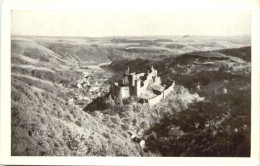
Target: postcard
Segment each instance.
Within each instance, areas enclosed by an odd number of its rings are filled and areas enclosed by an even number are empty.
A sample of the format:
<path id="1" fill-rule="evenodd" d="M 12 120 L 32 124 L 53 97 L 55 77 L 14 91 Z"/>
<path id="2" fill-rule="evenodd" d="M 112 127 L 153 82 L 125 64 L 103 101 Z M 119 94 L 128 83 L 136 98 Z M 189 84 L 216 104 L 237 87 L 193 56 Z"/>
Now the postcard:
<path id="1" fill-rule="evenodd" d="M 161 1 L 101 1 L 97 2 L 83 1 L 20 1 L 12 0 L 2 2 L 1 63 L 1 164 L 66 165 L 139 165 L 210 165 L 259 165 L 259 3 L 255 1 L 240 2 L 218 1 L 196 3 L 191 1 L 187 2 Z"/>

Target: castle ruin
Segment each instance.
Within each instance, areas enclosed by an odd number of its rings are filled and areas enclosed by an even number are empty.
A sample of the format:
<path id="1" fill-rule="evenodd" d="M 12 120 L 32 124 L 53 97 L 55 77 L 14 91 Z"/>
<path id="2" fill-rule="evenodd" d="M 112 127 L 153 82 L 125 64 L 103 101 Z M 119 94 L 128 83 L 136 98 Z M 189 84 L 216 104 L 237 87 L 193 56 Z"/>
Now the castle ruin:
<path id="1" fill-rule="evenodd" d="M 130 73 L 128 67 L 126 71 L 125 71 L 122 79 L 118 82 L 114 82 L 111 86 L 111 95 L 113 98 L 117 98 L 122 99 L 127 98 L 131 96 L 135 96 L 145 101 L 151 105 L 152 105 L 158 102 L 172 91 L 174 86 L 174 82 L 168 83 L 169 84 L 164 84 L 162 83 L 160 78 L 157 74 L 157 70 L 153 68 L 154 67 L 149 65 L 146 71 L 146 73 Z"/>

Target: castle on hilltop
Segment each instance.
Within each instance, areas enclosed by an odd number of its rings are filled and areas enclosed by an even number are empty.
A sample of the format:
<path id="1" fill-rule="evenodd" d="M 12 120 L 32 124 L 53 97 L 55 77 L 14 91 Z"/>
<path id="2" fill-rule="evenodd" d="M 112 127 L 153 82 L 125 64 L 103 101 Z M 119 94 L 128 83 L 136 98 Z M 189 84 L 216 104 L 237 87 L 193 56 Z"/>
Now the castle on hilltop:
<path id="1" fill-rule="evenodd" d="M 149 65 L 147 68 L 146 73 L 131 73 L 129 72 L 129 68 L 124 72 L 122 80 L 118 82 L 114 82 L 111 86 L 111 95 L 113 98 L 117 98 L 121 99 L 130 97 L 131 96 L 135 96 L 140 98 L 146 101 L 150 104 L 154 104 L 159 101 L 166 96 L 169 92 L 173 90 L 174 85 L 174 81 L 169 84 L 163 84 L 159 76 L 157 76 L 157 70 L 153 68 L 154 67 Z M 152 100 L 157 101 L 151 103 Z"/>

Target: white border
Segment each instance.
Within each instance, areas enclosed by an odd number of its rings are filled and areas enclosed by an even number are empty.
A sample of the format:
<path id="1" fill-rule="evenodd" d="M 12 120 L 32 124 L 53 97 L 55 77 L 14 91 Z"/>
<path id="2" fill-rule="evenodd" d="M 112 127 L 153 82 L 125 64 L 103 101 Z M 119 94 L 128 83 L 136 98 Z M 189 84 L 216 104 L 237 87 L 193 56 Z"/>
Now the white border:
<path id="1" fill-rule="evenodd" d="M 98 0 L 94 1 L 86 0 L 62 0 L 3 0 L 2 4 L 1 31 L 1 87 L 1 96 L 0 147 L 0 164 L 22 164 L 31 165 L 35 164 L 56 165 L 194 165 L 209 165 L 213 166 L 218 165 L 234 165 L 238 166 L 251 165 L 259 165 L 259 109 L 259 61 L 259 4 L 257 1 L 241 1 L 237 0 L 225 1 L 208 1 L 204 0 L 195 2 L 191 0 L 179 1 L 179 2 L 167 0 L 154 1 L 144 0 Z M 248 9 L 252 10 L 252 30 L 251 34 L 252 38 L 252 110 L 251 116 L 252 120 L 251 145 L 251 158 L 222 158 L 218 157 L 214 158 L 188 157 L 183 158 L 181 157 L 125 157 L 11 157 L 10 147 L 11 145 L 11 134 L 10 130 L 11 126 L 10 110 L 11 106 L 11 97 L 10 93 L 11 87 L 10 54 L 10 19 L 10 10 L 70 10 L 86 10 L 90 9 L 101 10 L 129 10 L 133 9 L 138 10 L 190 10 L 213 10 L 224 9 L 228 10 L 233 9 Z"/>

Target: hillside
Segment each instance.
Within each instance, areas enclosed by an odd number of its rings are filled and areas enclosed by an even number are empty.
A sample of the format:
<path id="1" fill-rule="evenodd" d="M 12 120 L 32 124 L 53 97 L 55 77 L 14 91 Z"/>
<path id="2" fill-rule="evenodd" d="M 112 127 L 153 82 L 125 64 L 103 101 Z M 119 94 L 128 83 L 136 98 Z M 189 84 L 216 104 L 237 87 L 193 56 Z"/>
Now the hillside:
<path id="1" fill-rule="evenodd" d="M 250 156 L 250 141 L 251 91 L 251 64 L 248 60 L 251 58 L 250 47 L 243 47 L 245 48 L 220 50 L 209 52 L 195 52 L 183 54 L 172 58 L 166 58 L 160 61 L 139 59 L 133 60 L 121 60 L 112 62 L 108 67 L 116 71 L 120 71 L 127 66 L 133 71 L 131 72 L 144 70 L 145 66 L 149 64 L 154 66 L 163 80 L 175 80 L 177 85 L 182 85 L 193 93 L 198 93 L 201 97 L 205 97 L 206 101 L 202 102 L 194 103 L 174 116 L 164 116 L 159 123 L 152 126 L 144 133 L 151 136 L 146 139 L 148 149 L 152 152 L 160 153 L 163 156 Z M 181 133 L 178 129 L 182 129 Z"/>
<path id="2" fill-rule="evenodd" d="M 126 131 L 122 129 L 119 125 L 114 126 L 113 128 L 107 125 L 112 123 L 111 119 L 118 119 L 118 116 L 112 116 L 108 119 L 105 115 L 101 114 L 91 115 L 85 112 L 77 105 L 68 101 L 71 95 L 74 96 L 77 89 L 73 86 L 75 81 L 82 77 L 82 72 L 78 65 L 79 61 L 84 60 L 80 55 L 76 56 L 73 51 L 81 48 L 78 48 L 65 50 L 55 45 L 55 49 L 52 50 L 31 40 L 12 40 L 12 79 L 11 88 L 12 106 L 11 110 L 12 114 L 12 142 L 11 147 L 13 156 L 24 156 L 28 155 L 37 156 L 76 156 L 130 156 L 140 156 L 138 146 L 130 140 Z M 90 77 L 99 73 L 90 73 L 96 70 L 89 70 Z M 93 59 L 96 64 L 100 59 Z M 105 57 L 102 57 L 102 63 Z"/>

